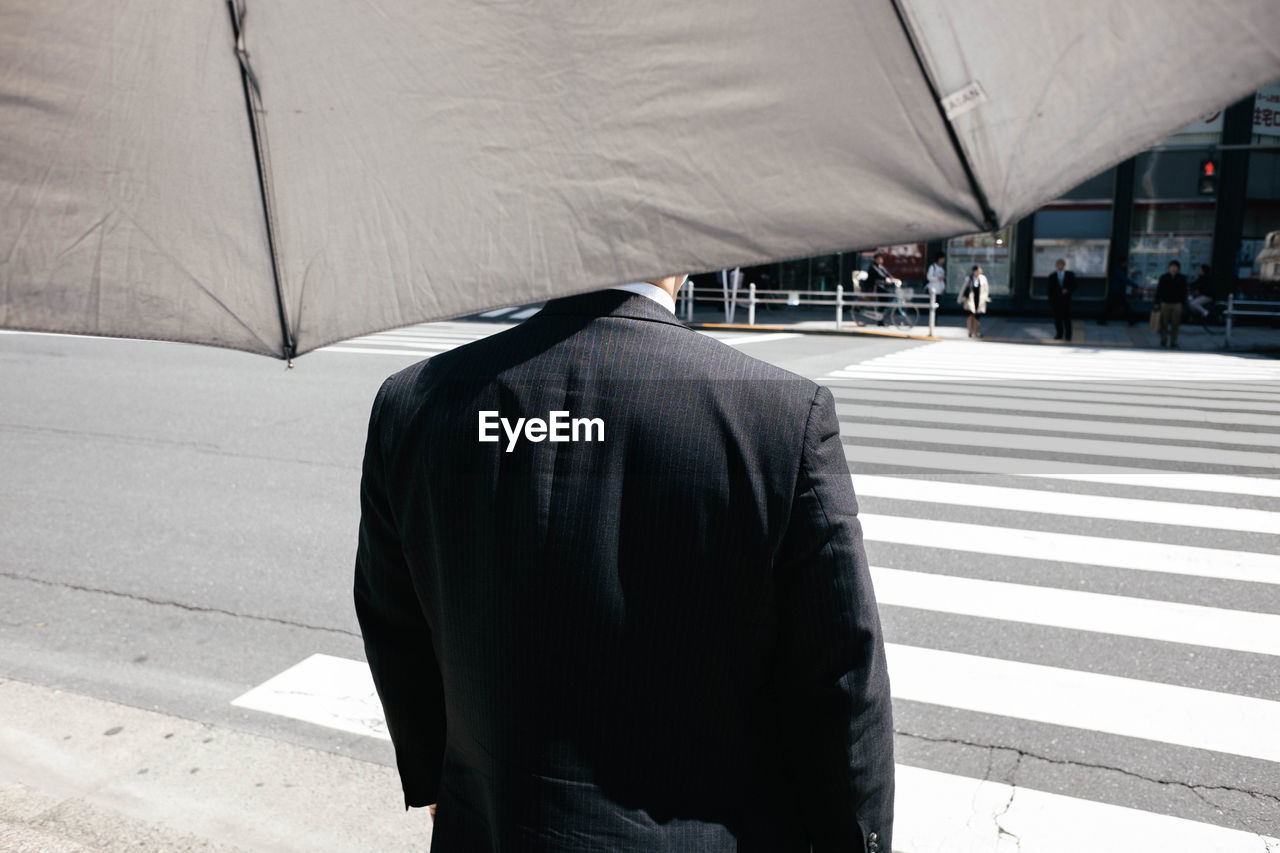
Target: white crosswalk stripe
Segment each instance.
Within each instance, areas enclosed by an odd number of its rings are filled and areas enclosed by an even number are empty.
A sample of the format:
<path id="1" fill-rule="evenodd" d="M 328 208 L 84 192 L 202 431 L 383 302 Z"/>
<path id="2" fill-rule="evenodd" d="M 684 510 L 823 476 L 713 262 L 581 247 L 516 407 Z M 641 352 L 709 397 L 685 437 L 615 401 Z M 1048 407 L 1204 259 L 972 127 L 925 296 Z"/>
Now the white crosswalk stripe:
<path id="1" fill-rule="evenodd" d="M 1230 507 L 1092 495 L 880 476 L 867 474 L 856 477 L 857 492 L 863 496 L 977 507 L 1010 511 L 1090 518 L 1104 518 L 1141 523 L 1153 523 L 1280 535 L 1280 512 Z"/>
<path id="2" fill-rule="evenodd" d="M 1280 657 L 1280 614 L 1258 613 L 1162 601 L 875 567 L 872 571 L 878 603 L 939 612 L 1247 652 Z"/>
<path id="3" fill-rule="evenodd" d="M 832 373 L 828 378 L 885 378 L 898 380 L 979 379 L 1031 379 L 1040 381 L 1111 380 L 1134 380 L 1152 382 L 1178 380 L 1184 381 L 1261 382 L 1280 380 L 1280 363 L 1263 357 L 1231 356 L 1209 353 L 1154 352 L 1139 350 L 1042 347 L 1000 343 L 949 341 L 925 344 L 867 360 Z"/>
<path id="4" fill-rule="evenodd" d="M 1091 463 L 1065 462 L 1061 460 L 1001 455 L 978 455 L 973 453 L 918 450 L 861 444 L 846 447 L 846 456 L 855 467 L 861 465 L 886 464 L 899 468 L 979 474 L 992 474 L 1172 490 L 1199 491 L 1232 495 L 1280 498 L 1280 479 L 1194 472 L 1164 471 Z"/>
<path id="5" fill-rule="evenodd" d="M 1095 673 L 889 643 L 886 648 L 895 697 L 944 706 L 1215 751 L 1280 762 L 1280 702 Z M 1223 721 L 1222 725 L 1204 725 L 1207 720 Z"/>
<path id="6" fill-rule="evenodd" d="M 950 763 L 946 753 L 899 751 L 895 851 L 1280 850 L 1272 781 L 1280 776 L 1280 495 L 1280 362 L 1215 354 L 1155 353 L 945 342 L 898 351 L 825 376 L 836 395 L 873 579 L 882 609 L 897 718 L 908 721 L 899 742 L 960 744 L 979 753 L 977 764 Z M 237 705 L 377 738 L 387 737 L 368 671 L 362 663 L 316 655 L 238 698 Z M 1254 812 L 1236 812 L 1204 797 L 1152 806 L 1158 755 L 1185 767 L 1184 789 L 1253 791 Z M 1018 751 L 1006 778 L 974 778 L 993 774 L 992 751 Z M 716 333 L 731 346 L 772 336 Z M 1086 783 L 1074 767 L 1117 768 Z M 1036 755 L 1069 755 L 1035 771 Z M 1205 655 L 1215 662 L 1212 680 L 1200 666 Z M 1202 600 L 1210 587 L 1225 598 Z"/>
<path id="7" fill-rule="evenodd" d="M 500 318 L 502 322 L 444 322 L 423 324 L 369 335 L 321 348 L 316 352 L 322 352 L 424 358 L 439 354 L 512 327 L 515 323 L 529 318 L 539 310 L 541 305 L 517 310 L 513 307 L 489 312 L 478 316 Z M 766 333 L 731 333 L 712 331 L 702 333 L 728 345 L 737 347 L 762 344 L 801 337 L 799 333 L 782 332 Z"/>
<path id="8" fill-rule="evenodd" d="M 1048 432 L 1075 432 L 1092 435 L 1101 433 L 1119 437 L 1194 443 L 1210 443 L 1260 447 L 1280 447 L 1280 433 L 1229 429 L 1227 423 L 1217 427 L 1186 427 L 1158 424 L 1092 420 L 1066 415 L 1040 415 L 1026 416 L 994 411 L 970 412 L 934 408 L 927 415 L 931 423 L 962 427 L 986 427 L 1004 429 L 1018 429 Z M 920 410 L 889 405 L 878 402 L 872 407 L 861 404 L 837 404 L 838 414 L 890 420 L 911 421 L 920 418 Z"/>
<path id="9" fill-rule="evenodd" d="M 860 517 L 867 541 L 924 546 L 935 549 L 1141 571 L 1280 585 L 1280 555 L 1123 539 L 1005 527 L 1001 526 L 864 513 Z"/>
<path id="10" fill-rule="evenodd" d="M 889 403 L 946 406 L 1007 411 L 1014 400 L 1020 413 L 1042 412 L 1077 416 L 1085 415 L 1130 418 L 1135 414 L 1133 391 L 1124 395 L 1127 402 L 1109 402 L 1095 391 L 1091 393 L 1063 391 L 1045 386 L 1036 389 L 999 387 L 987 382 L 978 389 L 968 382 L 963 385 L 920 382 L 904 383 L 879 381 L 859 382 L 859 388 L 874 389 L 874 400 Z M 1251 402 L 1234 399 L 1191 398 L 1172 395 L 1167 396 L 1145 395 L 1141 412 L 1143 420 L 1167 420 L 1221 424 L 1261 426 L 1270 429 L 1280 429 L 1280 403 Z"/>
<path id="11" fill-rule="evenodd" d="M 1280 848 L 1279 839 L 1151 812 L 998 783 L 898 765 L 894 849 L 900 853 L 1080 853 L 1134 853 L 1150 851 L 1212 851 L 1216 853 L 1273 853 Z"/>

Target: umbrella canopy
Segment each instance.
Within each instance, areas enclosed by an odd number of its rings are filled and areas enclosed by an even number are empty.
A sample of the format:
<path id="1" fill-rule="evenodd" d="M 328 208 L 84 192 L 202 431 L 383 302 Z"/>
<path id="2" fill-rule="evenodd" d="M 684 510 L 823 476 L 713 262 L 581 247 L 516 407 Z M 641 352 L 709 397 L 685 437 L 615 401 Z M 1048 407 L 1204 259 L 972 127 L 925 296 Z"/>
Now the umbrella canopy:
<path id="1" fill-rule="evenodd" d="M 1271 0 L 1020 0 L 747 0 L 737 3 L 470 0 L 334 2 L 330 0 L 0 0 L 0 327 L 191 341 L 287 357 L 359 334 L 682 271 L 699 271 L 987 230 L 1015 219 L 1199 117 L 1280 76 L 1280 19 Z"/>

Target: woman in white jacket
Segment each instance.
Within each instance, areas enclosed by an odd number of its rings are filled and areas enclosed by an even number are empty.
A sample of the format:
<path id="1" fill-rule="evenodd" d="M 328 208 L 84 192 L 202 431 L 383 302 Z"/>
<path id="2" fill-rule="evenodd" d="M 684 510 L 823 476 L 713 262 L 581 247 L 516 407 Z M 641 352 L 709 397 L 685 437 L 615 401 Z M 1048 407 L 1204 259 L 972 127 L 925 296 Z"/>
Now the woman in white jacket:
<path id="1" fill-rule="evenodd" d="M 980 338 L 980 315 L 985 313 L 989 299 L 988 282 L 979 265 L 975 265 L 962 286 L 959 297 L 959 303 L 967 313 L 967 322 L 968 334 L 970 338 Z"/>

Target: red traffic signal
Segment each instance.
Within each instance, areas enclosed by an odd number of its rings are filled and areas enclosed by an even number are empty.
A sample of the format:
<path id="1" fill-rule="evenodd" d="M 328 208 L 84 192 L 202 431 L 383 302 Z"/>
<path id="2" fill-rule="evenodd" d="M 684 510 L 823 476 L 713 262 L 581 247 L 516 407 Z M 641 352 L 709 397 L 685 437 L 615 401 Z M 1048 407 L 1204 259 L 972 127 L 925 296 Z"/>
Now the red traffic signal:
<path id="1" fill-rule="evenodd" d="M 1198 190 L 1199 194 L 1209 196 L 1216 195 L 1217 169 L 1217 163 L 1212 159 L 1206 159 L 1201 161 L 1198 183 Z"/>

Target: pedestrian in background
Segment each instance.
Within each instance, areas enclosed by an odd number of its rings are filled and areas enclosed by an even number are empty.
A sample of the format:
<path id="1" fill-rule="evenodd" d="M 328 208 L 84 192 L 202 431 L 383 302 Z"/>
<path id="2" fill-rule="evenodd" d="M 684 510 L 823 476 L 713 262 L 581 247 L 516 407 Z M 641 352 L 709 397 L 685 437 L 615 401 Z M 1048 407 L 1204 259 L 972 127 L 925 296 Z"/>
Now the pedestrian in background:
<path id="1" fill-rule="evenodd" d="M 1128 294 L 1131 288 L 1137 288 L 1139 284 L 1131 278 L 1126 258 L 1119 258 L 1113 268 L 1107 295 L 1107 299 L 1103 315 L 1098 321 L 1098 325 L 1103 326 L 1107 325 L 1108 321 L 1118 313 L 1121 320 L 1126 320 L 1131 327 L 1136 324 L 1135 314 L 1128 300 Z"/>
<path id="2" fill-rule="evenodd" d="M 1172 348 L 1178 348 L 1177 340 L 1183 303 L 1187 299 L 1188 287 L 1186 279 L 1180 272 L 1180 261 L 1174 260 L 1169 265 L 1169 271 L 1160 277 L 1157 286 L 1156 298 L 1159 314 L 1159 323 L 1160 347 L 1168 346 Z"/>
<path id="3" fill-rule="evenodd" d="M 981 338 L 980 323 L 980 315 L 985 313 L 989 297 L 988 281 L 983 273 L 980 265 L 975 265 L 966 278 L 959 297 L 959 303 L 967 313 L 967 321 L 968 337 L 973 338 Z"/>
<path id="4" fill-rule="evenodd" d="M 926 274 L 927 290 L 931 295 L 932 301 L 936 302 L 945 291 L 946 287 L 946 272 L 945 268 L 946 254 L 938 253 L 933 262 L 929 267 Z"/>
<path id="5" fill-rule="evenodd" d="M 1071 299 L 1076 287 L 1075 274 L 1066 268 L 1065 259 L 1058 259 L 1055 263 L 1055 271 L 1047 277 L 1047 289 L 1055 326 L 1055 340 L 1069 341 L 1072 337 L 1071 310 Z"/>
<path id="6" fill-rule="evenodd" d="M 1212 302 L 1213 286 L 1211 278 L 1211 270 L 1209 266 L 1203 264 L 1199 266 L 1197 278 L 1188 285 L 1189 293 L 1187 303 L 1190 310 L 1195 317 L 1203 322 L 1209 315 L 1208 305 Z"/>
<path id="7" fill-rule="evenodd" d="M 876 253 L 867 270 L 867 278 L 863 287 L 871 294 L 874 301 L 878 303 L 885 302 L 877 295 L 890 292 L 892 286 L 901 284 L 900 280 L 894 277 L 884 265 L 885 256 L 881 253 Z M 877 309 L 881 315 L 878 325 L 884 326 L 889 312 L 887 304 L 882 305 L 878 304 Z"/>

